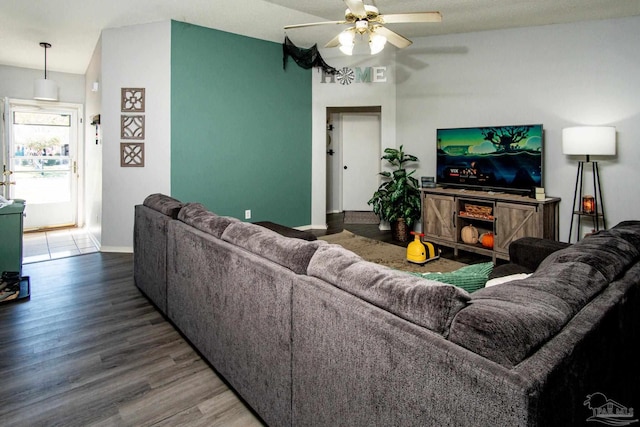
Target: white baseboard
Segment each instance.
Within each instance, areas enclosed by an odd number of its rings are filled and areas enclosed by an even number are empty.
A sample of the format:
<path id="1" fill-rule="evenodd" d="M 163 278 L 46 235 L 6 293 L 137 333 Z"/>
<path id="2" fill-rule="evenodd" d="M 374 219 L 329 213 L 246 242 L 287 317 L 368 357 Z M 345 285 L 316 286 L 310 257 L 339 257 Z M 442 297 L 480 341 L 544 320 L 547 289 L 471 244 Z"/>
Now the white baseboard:
<path id="1" fill-rule="evenodd" d="M 308 225 L 293 227 L 293 228 L 297 230 L 304 231 L 315 229 L 323 229 L 323 230 L 328 228 L 326 224 L 322 225 Z"/>
<path id="2" fill-rule="evenodd" d="M 113 253 L 133 253 L 133 248 L 131 247 L 121 247 L 105 246 L 101 246 L 99 250 L 100 252 Z"/>

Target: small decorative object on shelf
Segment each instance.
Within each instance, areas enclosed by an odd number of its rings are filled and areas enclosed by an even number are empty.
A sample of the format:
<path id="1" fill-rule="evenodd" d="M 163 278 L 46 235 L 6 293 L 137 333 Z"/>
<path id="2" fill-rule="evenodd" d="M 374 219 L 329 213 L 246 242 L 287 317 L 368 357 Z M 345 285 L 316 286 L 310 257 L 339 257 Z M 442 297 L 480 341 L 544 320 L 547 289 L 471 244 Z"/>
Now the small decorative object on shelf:
<path id="1" fill-rule="evenodd" d="M 463 211 L 460 211 L 460 215 L 468 217 L 484 219 L 489 220 L 493 220 L 494 218 L 492 214 L 492 210 L 493 210 L 491 206 L 482 206 L 470 204 L 466 203 Z"/>
<path id="2" fill-rule="evenodd" d="M 463 227 L 461 231 L 461 239 L 462 239 L 464 243 L 470 244 L 474 244 L 478 243 L 478 230 L 472 225 L 466 225 L 468 226 Z"/>
<path id="3" fill-rule="evenodd" d="M 593 214 L 595 211 L 595 200 L 594 196 L 590 195 L 584 195 L 582 199 L 582 211 L 587 214 Z"/>
<path id="4" fill-rule="evenodd" d="M 436 188 L 435 177 L 422 176 L 421 179 L 421 184 L 422 188 Z"/>
<path id="5" fill-rule="evenodd" d="M 481 235 L 479 240 L 482 246 L 486 248 L 493 249 L 494 243 L 494 234 L 491 232 L 486 232 Z"/>

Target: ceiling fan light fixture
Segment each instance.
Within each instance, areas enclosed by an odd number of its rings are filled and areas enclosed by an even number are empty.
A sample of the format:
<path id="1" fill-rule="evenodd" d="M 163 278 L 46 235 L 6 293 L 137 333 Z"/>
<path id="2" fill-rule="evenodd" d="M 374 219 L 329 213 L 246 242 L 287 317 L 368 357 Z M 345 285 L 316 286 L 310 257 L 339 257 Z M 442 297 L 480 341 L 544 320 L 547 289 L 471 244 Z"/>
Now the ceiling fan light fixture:
<path id="1" fill-rule="evenodd" d="M 358 33 L 363 34 L 369 30 L 369 22 L 365 20 L 357 20 L 355 24 L 355 29 Z"/>
<path id="2" fill-rule="evenodd" d="M 354 46 L 354 41 L 355 35 L 353 29 L 348 29 L 340 33 L 338 40 L 340 44 L 339 50 L 347 55 L 352 55 Z"/>
<path id="3" fill-rule="evenodd" d="M 369 39 L 370 51 L 372 55 L 374 55 L 382 51 L 388 39 L 384 36 L 373 32 L 370 35 Z"/>
<path id="4" fill-rule="evenodd" d="M 354 46 L 352 45 L 341 45 L 339 48 L 340 50 L 343 54 L 351 56 L 353 53 Z"/>
<path id="5" fill-rule="evenodd" d="M 367 34 L 369 41 L 369 48 L 372 55 L 376 54 L 383 50 L 387 42 L 399 49 L 406 48 L 412 44 L 411 40 L 384 26 L 387 24 L 420 23 L 442 22 L 442 16 L 440 12 L 416 12 L 389 14 L 381 14 L 376 6 L 364 4 L 365 0 L 343 0 L 347 7 L 344 20 L 338 21 L 327 21 L 284 26 L 285 29 L 300 28 L 321 25 L 340 25 L 347 24 L 352 26 L 336 35 L 325 44 L 325 48 L 332 48 L 339 47 L 342 52 L 347 55 L 352 55 L 354 50 L 354 37 L 358 34 L 362 40 Z M 357 49 L 358 55 L 361 49 Z"/>
<path id="6" fill-rule="evenodd" d="M 56 82 L 47 78 L 47 57 L 46 53 L 47 49 L 51 47 L 51 44 L 46 42 L 41 42 L 40 46 L 44 48 L 44 79 L 39 79 L 35 80 L 34 85 L 34 99 L 38 100 L 51 101 L 58 101 L 58 86 Z"/>
<path id="7" fill-rule="evenodd" d="M 341 32 L 338 39 L 341 46 L 346 46 L 351 45 L 351 47 L 354 43 L 354 41 L 355 35 L 351 28 L 346 30 L 342 32 Z"/>

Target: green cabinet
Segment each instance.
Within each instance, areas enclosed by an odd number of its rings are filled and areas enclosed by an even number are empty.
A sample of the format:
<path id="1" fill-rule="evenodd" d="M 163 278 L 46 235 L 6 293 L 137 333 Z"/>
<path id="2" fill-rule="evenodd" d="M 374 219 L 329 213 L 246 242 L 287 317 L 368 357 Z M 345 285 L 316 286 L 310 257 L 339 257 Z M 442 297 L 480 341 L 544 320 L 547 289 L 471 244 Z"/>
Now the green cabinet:
<path id="1" fill-rule="evenodd" d="M 6 271 L 18 271 L 22 275 L 23 216 L 25 205 L 24 200 L 16 199 L 13 203 L 0 209 L 0 273 Z"/>

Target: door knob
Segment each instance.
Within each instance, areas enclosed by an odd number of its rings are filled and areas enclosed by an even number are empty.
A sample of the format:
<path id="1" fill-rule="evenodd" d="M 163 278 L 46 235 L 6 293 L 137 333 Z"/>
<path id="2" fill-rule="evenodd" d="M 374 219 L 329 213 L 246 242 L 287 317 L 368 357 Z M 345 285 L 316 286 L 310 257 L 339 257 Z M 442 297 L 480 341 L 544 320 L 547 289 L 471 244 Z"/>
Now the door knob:
<path id="1" fill-rule="evenodd" d="M 349 168 L 345 165 L 343 168 L 346 170 Z"/>

